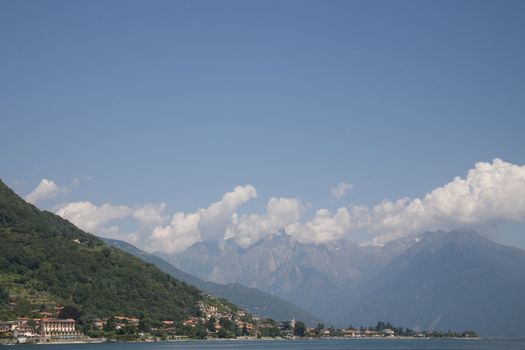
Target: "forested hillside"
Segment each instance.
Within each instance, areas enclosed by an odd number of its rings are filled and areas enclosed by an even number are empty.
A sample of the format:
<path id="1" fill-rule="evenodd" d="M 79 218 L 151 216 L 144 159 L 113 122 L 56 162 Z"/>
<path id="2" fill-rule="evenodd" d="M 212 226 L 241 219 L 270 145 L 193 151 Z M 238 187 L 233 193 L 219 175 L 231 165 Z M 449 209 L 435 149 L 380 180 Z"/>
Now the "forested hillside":
<path id="1" fill-rule="evenodd" d="M 82 313 L 101 317 L 118 314 L 141 317 L 145 316 L 155 319 L 180 320 L 187 316 L 197 314 L 196 302 L 204 298 L 199 290 L 162 272 L 157 268 L 113 247 L 109 247 L 96 237 L 84 232 L 65 220 L 49 212 L 41 211 L 32 205 L 26 202 L 0 181 L 0 318 L 14 312 L 19 316 L 27 315 L 35 310 L 49 310 L 58 305 L 71 305 L 77 307 Z M 8 309 L 7 302 L 13 303 Z"/>

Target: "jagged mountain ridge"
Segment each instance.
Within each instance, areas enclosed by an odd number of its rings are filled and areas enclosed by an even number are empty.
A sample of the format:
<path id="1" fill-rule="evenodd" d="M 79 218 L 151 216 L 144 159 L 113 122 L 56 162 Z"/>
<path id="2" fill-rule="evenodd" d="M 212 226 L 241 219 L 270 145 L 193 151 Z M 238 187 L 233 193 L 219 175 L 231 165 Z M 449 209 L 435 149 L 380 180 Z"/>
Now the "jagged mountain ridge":
<path id="1" fill-rule="evenodd" d="M 107 244 L 118 248 L 129 253 L 142 260 L 153 264 L 163 271 L 182 281 L 195 286 L 200 289 L 208 292 L 217 297 L 224 298 L 231 302 L 255 315 L 262 317 L 269 317 L 275 320 L 288 320 L 293 317 L 304 322 L 308 325 L 313 326 L 322 321 L 317 317 L 282 299 L 263 291 L 253 288 L 246 287 L 238 283 L 221 284 L 212 282 L 205 281 L 176 268 L 165 260 L 157 256 L 145 252 L 126 242 L 112 239 L 103 239 Z"/>
<path id="2" fill-rule="evenodd" d="M 345 240 L 322 245 L 299 243 L 283 232 L 282 232 L 271 237 L 263 239 L 251 246 L 243 249 L 232 240 L 220 242 L 200 242 L 176 255 L 156 253 L 177 267 L 202 279 L 222 283 L 240 283 L 247 286 L 257 288 L 296 304 L 328 321 L 334 322 L 332 316 L 353 293 L 357 286 L 386 264 L 403 249 L 399 242 L 388 244 L 384 247 L 362 247 Z"/>
<path id="3" fill-rule="evenodd" d="M 410 327 L 441 330 L 456 329 L 473 329 L 485 335 L 525 335 L 525 329 L 512 325 L 512 321 L 525 325 L 525 305 L 518 296 L 525 295 L 525 267 L 522 250 L 503 246 L 487 239 L 472 231 L 454 231 L 450 233 L 439 231 L 417 235 L 390 242 L 381 247 L 362 247 L 347 241 L 316 245 L 299 243 L 283 233 L 266 238 L 247 248 L 238 247 L 234 241 L 198 243 L 177 255 L 163 255 L 175 265 L 203 279 L 226 282 L 238 282 L 255 287 L 296 303 L 303 308 L 319 315 L 322 319 L 339 326 L 372 324 L 381 319 Z"/>

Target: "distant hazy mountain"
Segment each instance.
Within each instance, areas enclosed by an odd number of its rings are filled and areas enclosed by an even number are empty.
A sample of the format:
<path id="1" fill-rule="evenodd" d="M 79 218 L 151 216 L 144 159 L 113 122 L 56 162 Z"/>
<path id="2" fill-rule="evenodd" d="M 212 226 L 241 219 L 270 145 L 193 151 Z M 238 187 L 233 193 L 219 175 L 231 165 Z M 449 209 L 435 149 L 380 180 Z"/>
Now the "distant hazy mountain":
<path id="1" fill-rule="evenodd" d="M 388 321 L 408 327 L 444 330 L 451 328 L 456 330 L 473 329 L 485 335 L 525 335 L 525 302 L 521 301 L 525 293 L 525 254 L 522 250 L 503 246 L 486 239 L 471 231 L 456 231 L 451 233 L 439 232 L 427 233 L 391 242 L 382 247 L 362 247 L 343 240 L 335 243 L 315 245 L 299 243 L 283 233 L 262 240 L 244 249 L 232 241 L 198 243 L 175 255 L 162 255 L 176 266 L 203 279 L 223 283 L 235 282 L 258 288 L 292 302 L 317 315 L 327 322 L 342 326 L 372 324 L 379 320 Z"/>
<path id="2" fill-rule="evenodd" d="M 348 241 L 341 241 L 330 244 L 320 245 L 299 243 L 283 233 L 259 241 L 245 249 L 239 246 L 232 240 L 221 242 L 206 242 L 198 243 L 176 255 L 158 254 L 181 269 L 206 280 L 222 283 L 237 283 L 260 289 L 294 303 L 328 321 L 339 323 L 332 316 L 348 302 L 358 286 L 372 276 L 392 259 L 405 249 L 399 241 L 383 247 L 360 247 Z"/>
<path id="3" fill-rule="evenodd" d="M 451 329 L 473 329 L 484 335 L 507 336 L 523 336 L 525 332 L 525 252 L 519 249 L 503 246 L 487 239 L 472 231 L 456 231 L 448 234 L 440 233 L 425 236 L 423 240 L 412 246 L 388 265 L 380 274 L 360 287 L 359 293 L 362 297 L 357 298 L 354 306 L 336 317 L 340 319 L 348 319 L 352 322 L 366 324 L 374 322 L 380 319 L 415 328 L 444 330 Z"/>
<path id="4" fill-rule="evenodd" d="M 210 293 L 215 296 L 226 299 L 240 307 L 256 315 L 263 317 L 270 317 L 276 320 L 288 320 L 293 317 L 304 322 L 309 325 L 315 325 L 319 322 L 321 322 L 319 318 L 284 300 L 255 288 L 249 288 L 237 283 L 220 284 L 212 282 L 208 282 L 187 273 L 175 267 L 161 258 L 143 251 L 128 243 L 123 241 L 108 239 L 103 239 L 107 244 L 118 248 L 129 253 L 142 260 L 153 264 L 163 271 L 178 279 Z"/>

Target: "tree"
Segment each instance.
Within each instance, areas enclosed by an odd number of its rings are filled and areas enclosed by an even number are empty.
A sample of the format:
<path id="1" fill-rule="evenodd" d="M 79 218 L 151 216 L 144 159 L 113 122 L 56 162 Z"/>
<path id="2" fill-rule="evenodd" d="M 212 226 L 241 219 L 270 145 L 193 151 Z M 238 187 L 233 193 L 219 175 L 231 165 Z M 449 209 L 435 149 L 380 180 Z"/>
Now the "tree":
<path id="1" fill-rule="evenodd" d="M 20 317 L 27 317 L 31 316 L 31 309 L 32 309 L 31 305 L 28 300 L 24 298 L 24 299 L 17 300 L 17 305 L 15 311 L 16 311 L 16 315 Z"/>
<path id="2" fill-rule="evenodd" d="M 470 331 L 464 331 L 462 334 L 463 337 L 476 338 L 478 337 L 478 334 L 474 331 L 468 330 Z"/>
<path id="3" fill-rule="evenodd" d="M 206 328 L 204 324 L 199 322 L 196 327 L 195 333 L 195 337 L 199 339 L 206 339 L 207 335 L 207 333 Z"/>
<path id="4" fill-rule="evenodd" d="M 229 332 L 234 333 L 236 332 L 236 324 L 232 321 L 226 318 L 221 318 L 219 322 L 221 329 L 224 329 Z"/>
<path id="5" fill-rule="evenodd" d="M 59 318 L 66 319 L 73 319 L 77 321 L 80 319 L 81 314 L 79 310 L 75 306 L 71 306 L 67 305 L 69 306 L 64 306 L 60 311 L 58 315 Z"/>
<path id="6" fill-rule="evenodd" d="M 144 332 L 150 332 L 151 328 L 151 324 L 152 322 L 150 318 L 145 317 L 140 319 L 138 326 L 139 331 Z"/>
<path id="7" fill-rule="evenodd" d="M 270 337 L 274 338 L 278 336 L 280 336 L 280 332 L 277 326 L 268 326 L 270 327 L 265 327 L 261 329 L 260 330 L 260 335 L 263 337 Z"/>
<path id="8" fill-rule="evenodd" d="M 304 323 L 300 321 L 298 321 L 297 323 L 296 321 L 295 327 L 293 331 L 294 331 L 294 336 L 303 337 L 304 337 L 305 331 L 306 328 Z"/>
<path id="9" fill-rule="evenodd" d="M 104 326 L 104 331 L 108 332 L 110 331 L 114 331 L 116 326 L 116 321 L 114 317 L 112 316 L 109 318 L 108 318 Z"/>
<path id="10" fill-rule="evenodd" d="M 223 328 L 219 329 L 219 330 L 217 334 L 218 338 L 226 338 L 228 335 L 227 331 Z"/>
<path id="11" fill-rule="evenodd" d="M 216 319 L 213 315 L 207 322 L 207 329 L 212 332 L 216 331 L 215 330 L 215 327 Z"/>
<path id="12" fill-rule="evenodd" d="M 243 324 L 242 331 L 242 336 L 248 336 L 249 334 L 249 332 L 247 328 L 246 324 L 247 323 Z"/>
<path id="13" fill-rule="evenodd" d="M 314 331 L 316 336 L 320 336 L 321 330 L 324 329 L 324 324 L 320 323 L 318 323 Z"/>
<path id="14" fill-rule="evenodd" d="M 1 286 L 0 287 L 0 305 L 2 304 L 6 304 L 9 300 L 9 294 L 7 290 Z"/>
<path id="15" fill-rule="evenodd" d="M 90 315 L 85 315 L 81 316 L 78 322 L 78 325 L 81 329 L 84 334 L 86 334 L 89 332 L 93 332 L 94 330 L 94 323 L 96 319 L 96 316 L 92 314 L 88 314 Z"/>

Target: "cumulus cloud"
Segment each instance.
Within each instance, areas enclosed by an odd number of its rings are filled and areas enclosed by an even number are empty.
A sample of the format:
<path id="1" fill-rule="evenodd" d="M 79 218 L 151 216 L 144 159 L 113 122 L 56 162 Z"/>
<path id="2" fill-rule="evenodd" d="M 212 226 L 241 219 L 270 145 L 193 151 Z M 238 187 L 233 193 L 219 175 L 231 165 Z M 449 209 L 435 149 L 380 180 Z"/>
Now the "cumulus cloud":
<path id="1" fill-rule="evenodd" d="M 333 215 L 328 209 L 319 209 L 311 220 L 309 220 L 304 223 L 299 222 L 289 225 L 286 229 L 287 233 L 298 240 L 298 241 L 312 243 L 324 243 L 336 240 L 341 238 L 350 232 L 352 228 L 352 221 L 351 216 L 346 207 L 339 208 Z"/>
<path id="2" fill-rule="evenodd" d="M 69 203 L 57 211 L 56 214 L 71 222 L 80 228 L 88 232 L 95 233 L 100 233 L 102 228 L 108 223 L 114 220 L 122 218 L 130 215 L 134 212 L 130 207 L 123 205 L 112 205 L 111 203 L 107 203 L 97 206 L 88 201 L 81 201 Z"/>
<path id="3" fill-rule="evenodd" d="M 343 197 L 348 191 L 354 188 L 354 185 L 348 182 L 340 182 L 338 185 L 331 189 L 331 194 L 333 199 L 339 199 Z"/>
<path id="4" fill-rule="evenodd" d="M 166 205 L 164 202 L 159 204 L 148 204 L 135 210 L 133 213 L 133 218 L 137 220 L 141 225 L 145 226 L 154 225 L 158 225 L 162 224 L 167 221 L 168 218 L 165 213 Z"/>
<path id="5" fill-rule="evenodd" d="M 295 199 L 271 198 L 264 215 L 248 214 L 233 218 L 232 223 L 227 229 L 225 238 L 234 238 L 244 247 L 280 230 L 285 230 L 290 236 L 302 242 L 324 243 L 345 237 L 356 230 L 365 230 L 370 234 L 373 244 L 381 244 L 400 237 L 429 230 L 443 229 L 447 230 L 467 226 L 479 226 L 496 223 L 504 220 L 521 221 L 525 220 L 525 166 L 516 165 L 496 159 L 491 163 L 481 162 L 476 164 L 474 168 L 470 170 L 465 178 L 457 177 L 450 182 L 433 190 L 422 198 L 403 198 L 393 201 L 386 200 L 370 208 L 361 206 L 341 207 L 333 213 L 326 209 L 319 209 L 312 218 L 303 219 L 299 200 Z M 333 194 L 342 194 L 342 190 Z M 337 186 L 343 188 L 349 186 Z"/>
<path id="6" fill-rule="evenodd" d="M 43 178 L 40 182 L 36 188 L 30 193 L 25 197 L 26 201 L 30 203 L 35 204 L 40 201 L 48 199 L 53 198 L 65 192 L 67 190 L 58 186 L 54 181 Z"/>
<path id="7" fill-rule="evenodd" d="M 525 220 L 525 166 L 520 166 L 505 162 L 496 158 L 492 163 L 479 162 L 470 170 L 465 178 L 456 177 L 452 181 L 441 187 L 436 188 L 421 199 L 402 198 L 396 201 L 384 201 L 371 209 L 361 208 L 355 208 L 354 215 L 360 227 L 367 228 L 374 238 L 373 242 L 378 244 L 413 233 L 435 229 L 451 229 L 461 226 L 475 225 L 506 220 L 519 221 Z"/>
<path id="8" fill-rule="evenodd" d="M 199 230 L 200 217 L 199 213 L 186 214 L 181 212 L 174 215 L 169 225 L 156 227 L 153 232 L 149 242 L 148 249 L 155 251 L 170 252 L 176 252 L 181 251 L 195 243 L 202 241 L 202 240 Z"/>
<path id="9" fill-rule="evenodd" d="M 68 203 L 56 211 L 56 214 L 68 220 L 83 230 L 100 236 L 123 240 L 135 244 L 141 245 L 144 240 L 151 235 L 151 233 L 155 226 L 165 223 L 169 219 L 164 213 L 166 207 L 166 203 L 154 204 L 147 204 L 143 206 L 133 207 L 125 205 L 115 205 L 108 202 L 98 206 L 88 201 L 81 201 Z M 122 230 L 118 224 L 115 224 L 115 220 L 120 220 L 124 219 L 128 227 L 128 230 Z M 129 227 L 131 223 L 138 227 L 130 232 Z"/>
<path id="10" fill-rule="evenodd" d="M 350 232 L 352 218 L 346 207 L 339 208 L 334 214 L 327 209 L 319 209 L 312 218 L 305 220 L 302 219 L 306 206 L 302 202 L 297 199 L 291 198 L 271 198 L 267 204 L 266 213 L 263 215 L 252 214 L 248 215 L 244 215 L 232 221 L 232 225 L 228 227 L 225 238 L 234 238 L 241 246 L 246 247 L 256 242 L 262 238 L 270 236 L 280 231 L 284 231 L 289 235 L 300 242 L 313 243 L 323 243 L 339 239 Z"/>
<path id="11" fill-rule="evenodd" d="M 225 229 L 231 220 L 232 216 L 238 207 L 250 200 L 257 197 L 256 188 L 250 185 L 235 187 L 233 191 L 225 194 L 220 201 L 211 204 L 208 208 L 199 210 L 198 213 L 200 218 L 199 227 L 200 233 L 204 240 L 214 240 L 225 237 L 224 236 Z"/>
<path id="12" fill-rule="evenodd" d="M 170 225 L 157 228 L 153 236 L 163 242 L 159 247 L 173 251 L 178 251 L 198 241 L 219 238 L 234 239 L 244 248 L 263 238 L 284 230 L 289 235 L 300 242 L 325 243 L 345 237 L 357 229 L 368 231 L 372 238 L 372 244 L 380 244 L 407 235 L 435 229 L 453 229 L 459 226 L 477 225 L 505 220 L 525 220 L 525 166 L 518 166 L 496 159 L 491 163 L 478 163 L 470 170 L 465 178 L 456 177 L 450 182 L 433 190 L 422 198 L 403 198 L 393 201 L 386 200 L 371 208 L 360 206 L 342 207 L 332 212 L 327 209 L 318 209 L 311 218 L 304 218 L 305 206 L 300 200 L 292 198 L 269 198 L 265 214 L 244 214 L 239 216 L 235 211 L 237 207 L 250 198 L 255 198 L 255 190 L 235 191 L 224 196 L 222 200 L 191 215 L 177 213 Z M 342 196 L 352 185 L 347 183 L 342 183 L 332 190 L 335 196 Z M 205 226 L 209 229 L 210 233 L 203 235 Z M 204 216 L 208 222 L 206 226 L 202 223 Z M 227 200 L 230 196 L 239 200 Z"/>
<path id="13" fill-rule="evenodd" d="M 380 244 L 407 235 L 435 229 L 452 229 L 462 226 L 477 226 L 496 223 L 504 220 L 525 221 L 525 167 L 495 159 L 492 163 L 480 162 L 463 178 L 457 177 L 450 182 L 431 191 L 422 198 L 402 198 L 392 201 L 386 200 L 372 207 L 359 206 L 341 207 L 335 210 L 319 209 L 310 217 L 305 217 L 307 206 L 298 199 L 273 197 L 268 200 L 265 213 L 259 214 L 237 214 L 238 207 L 257 197 L 256 189 L 252 185 L 239 186 L 228 192 L 217 202 L 191 213 L 177 212 L 170 219 L 164 203 L 133 207 L 108 203 L 97 206 L 89 202 L 70 203 L 58 210 L 58 214 L 92 233 L 117 236 L 131 242 L 135 242 L 147 249 L 168 252 L 179 252 L 197 242 L 226 239 L 233 239 L 245 248 L 261 239 L 282 231 L 301 242 L 324 243 L 347 237 L 357 230 L 366 231 L 370 234 L 372 244 Z M 139 230 L 131 233 L 122 232 L 112 221 L 129 217 L 139 225 Z M 352 186 L 348 183 L 341 183 L 332 190 L 335 197 L 344 195 Z M 43 181 L 42 189 L 48 187 L 52 193 L 54 186 Z"/>
<path id="14" fill-rule="evenodd" d="M 283 231 L 298 241 L 308 243 L 323 243 L 339 239 L 351 231 L 351 216 L 346 207 L 339 208 L 333 215 L 328 209 L 319 209 L 312 218 L 303 221 L 303 215 L 306 207 L 300 200 L 293 198 L 271 198 L 268 202 L 265 215 L 259 215 L 255 214 L 245 215 L 234 219 L 231 226 L 227 228 L 225 238 L 234 238 L 241 246 L 246 247 L 256 242 L 262 238 L 270 236 L 278 232 Z"/>
<path id="15" fill-rule="evenodd" d="M 180 251 L 199 241 L 206 240 L 216 240 L 224 238 L 226 228 L 236 216 L 235 212 L 237 208 L 251 199 L 257 197 L 256 188 L 250 185 L 244 186 L 237 186 L 230 192 L 224 194 L 221 200 L 213 203 L 208 207 L 204 209 L 200 209 L 196 212 L 187 214 L 182 212 L 176 212 L 170 223 L 165 226 L 157 226 L 154 230 L 149 243 L 149 249 L 167 252 L 175 252 Z"/>
<path id="16" fill-rule="evenodd" d="M 286 229 L 290 225 L 299 221 L 306 206 L 298 200 L 293 198 L 270 198 L 266 207 L 266 213 L 262 215 L 255 214 L 243 215 L 239 217 L 234 213 L 230 226 L 226 230 L 225 239 L 234 238 L 241 246 L 246 247 L 256 242 L 260 239 Z"/>

